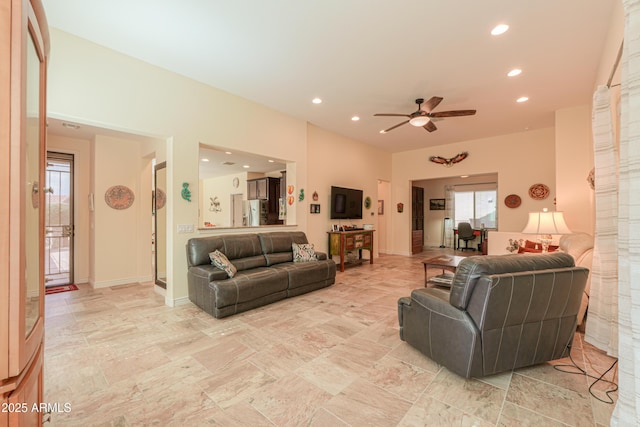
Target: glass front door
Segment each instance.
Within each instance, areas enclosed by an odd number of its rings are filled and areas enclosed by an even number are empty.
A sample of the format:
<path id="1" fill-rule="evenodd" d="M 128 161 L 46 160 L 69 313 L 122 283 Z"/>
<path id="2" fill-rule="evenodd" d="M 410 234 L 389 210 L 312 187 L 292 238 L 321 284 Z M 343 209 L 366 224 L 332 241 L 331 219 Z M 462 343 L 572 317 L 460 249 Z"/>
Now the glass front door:
<path id="1" fill-rule="evenodd" d="M 47 287 L 69 284 L 73 283 L 73 237 L 74 233 L 73 216 L 73 155 L 53 152 L 47 152 L 46 185 L 45 191 L 46 197 L 45 228 L 45 283 Z"/>

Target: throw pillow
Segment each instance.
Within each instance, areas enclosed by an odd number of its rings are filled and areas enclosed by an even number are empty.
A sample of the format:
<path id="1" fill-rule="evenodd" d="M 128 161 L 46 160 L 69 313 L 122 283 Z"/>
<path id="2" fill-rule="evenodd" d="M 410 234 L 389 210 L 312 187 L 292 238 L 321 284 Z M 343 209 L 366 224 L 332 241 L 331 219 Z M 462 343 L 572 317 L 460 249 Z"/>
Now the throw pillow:
<path id="1" fill-rule="evenodd" d="M 218 268 L 226 272 L 229 278 L 233 278 L 237 271 L 236 267 L 232 264 L 224 254 L 218 250 L 216 250 L 209 254 L 212 264 Z"/>
<path id="2" fill-rule="evenodd" d="M 542 249 L 542 244 L 540 243 L 535 242 L 527 240 L 526 239 L 524 247 L 526 248 L 533 249 Z"/>
<path id="3" fill-rule="evenodd" d="M 317 261 L 318 259 L 315 253 L 314 244 L 302 244 L 292 243 L 293 257 L 293 262 L 298 262 Z"/>

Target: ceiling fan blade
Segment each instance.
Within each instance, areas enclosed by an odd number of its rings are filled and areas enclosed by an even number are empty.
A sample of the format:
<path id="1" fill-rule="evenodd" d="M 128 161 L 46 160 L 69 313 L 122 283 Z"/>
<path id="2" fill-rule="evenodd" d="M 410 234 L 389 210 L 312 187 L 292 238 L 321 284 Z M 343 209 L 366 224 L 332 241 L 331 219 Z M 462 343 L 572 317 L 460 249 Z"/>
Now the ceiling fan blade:
<path id="1" fill-rule="evenodd" d="M 400 117 L 410 117 L 410 115 L 406 114 L 402 114 L 384 113 L 376 113 L 378 114 L 374 114 L 374 116 L 383 116 Z"/>
<path id="2" fill-rule="evenodd" d="M 441 97 L 436 97 L 434 96 L 427 101 L 422 109 L 428 113 L 429 113 L 444 99 Z"/>
<path id="3" fill-rule="evenodd" d="M 424 129 L 430 132 L 437 130 L 437 128 L 433 122 L 432 121 L 428 121 L 426 125 L 423 126 Z"/>
<path id="4" fill-rule="evenodd" d="M 400 123 L 385 130 L 384 129 L 384 133 L 386 133 L 396 128 L 405 124 L 409 123 L 409 120 L 407 120 L 405 121 Z"/>
<path id="5" fill-rule="evenodd" d="M 433 113 L 429 113 L 428 116 L 431 117 L 451 117 L 464 116 L 475 115 L 476 111 L 477 110 L 455 110 L 453 111 L 446 111 Z"/>

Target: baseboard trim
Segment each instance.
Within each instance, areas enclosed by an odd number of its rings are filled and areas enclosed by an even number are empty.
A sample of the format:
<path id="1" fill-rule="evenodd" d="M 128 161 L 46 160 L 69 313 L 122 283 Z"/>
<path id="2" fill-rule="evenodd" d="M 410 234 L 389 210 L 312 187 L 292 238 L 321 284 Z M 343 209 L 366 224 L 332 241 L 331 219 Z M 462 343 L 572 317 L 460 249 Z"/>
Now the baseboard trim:
<path id="1" fill-rule="evenodd" d="M 188 296 L 183 297 L 175 299 L 170 299 L 165 296 L 165 304 L 168 306 L 172 307 L 176 307 L 188 304 L 191 302 Z"/>
<path id="2" fill-rule="evenodd" d="M 408 256 L 412 256 L 412 254 L 411 252 L 397 251 L 390 251 L 385 254 L 390 255 Z"/>
<path id="3" fill-rule="evenodd" d="M 108 287 L 139 283 L 145 283 L 151 281 L 152 277 L 147 276 L 143 277 L 136 277 L 120 279 L 104 281 L 99 282 L 91 281 L 88 283 L 95 289 L 106 288 Z"/>

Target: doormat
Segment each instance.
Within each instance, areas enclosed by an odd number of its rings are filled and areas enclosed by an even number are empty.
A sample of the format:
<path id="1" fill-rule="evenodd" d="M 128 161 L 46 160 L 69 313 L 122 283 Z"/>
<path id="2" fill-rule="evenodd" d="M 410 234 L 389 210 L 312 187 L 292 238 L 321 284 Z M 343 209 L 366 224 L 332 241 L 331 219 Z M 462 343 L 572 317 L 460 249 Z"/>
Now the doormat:
<path id="1" fill-rule="evenodd" d="M 70 285 L 66 285 L 47 287 L 45 291 L 45 294 L 53 294 L 65 292 L 69 291 L 78 290 L 78 287 L 74 284 L 68 284 Z"/>

